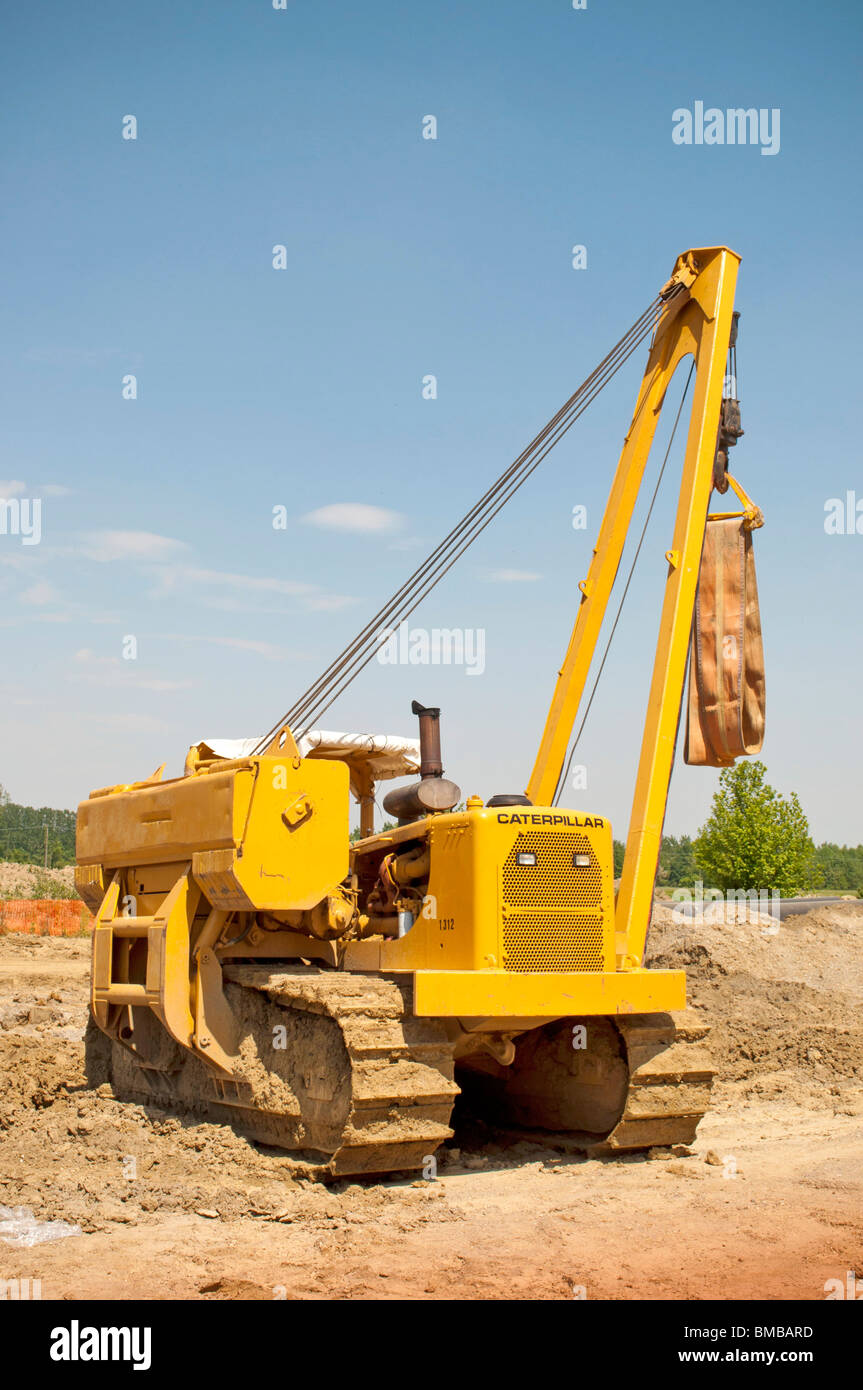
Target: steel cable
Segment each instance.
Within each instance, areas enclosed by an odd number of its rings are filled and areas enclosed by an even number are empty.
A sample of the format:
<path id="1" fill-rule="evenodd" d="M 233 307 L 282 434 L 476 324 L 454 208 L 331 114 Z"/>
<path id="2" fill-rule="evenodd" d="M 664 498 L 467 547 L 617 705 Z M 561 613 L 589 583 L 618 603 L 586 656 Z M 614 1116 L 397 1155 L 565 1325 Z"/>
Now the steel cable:
<path id="1" fill-rule="evenodd" d="M 285 717 L 266 738 L 270 738 L 284 723 L 293 723 L 306 716 L 330 681 L 339 680 L 345 667 L 360 655 L 370 639 L 377 642 L 378 628 L 391 619 L 401 604 L 403 609 L 419 586 L 425 584 L 434 564 L 447 558 L 469 531 L 471 540 L 483 529 L 482 520 L 484 515 L 491 519 L 490 508 L 497 493 L 509 487 L 519 470 L 525 468 L 537 449 L 555 429 L 565 432 L 562 428 L 565 417 L 589 390 L 595 393 L 597 377 L 610 370 L 612 361 L 625 343 L 625 350 L 635 350 L 629 346 L 630 333 L 642 327 L 640 318 L 603 362 L 519 456 L 413 574 L 371 620 L 361 632 L 289 711 Z M 443 570 L 425 591 L 426 594 L 443 575 Z M 614 363 L 613 371 L 626 359 Z M 642 319 L 654 311 L 652 305 Z M 513 487 L 504 500 L 512 496 Z M 405 612 L 401 611 L 398 616 L 403 619 Z"/>
<path id="2" fill-rule="evenodd" d="M 254 751 L 260 753 L 283 726 L 290 725 L 301 737 L 376 655 L 382 628 L 395 626 L 411 614 L 504 506 L 655 327 L 658 312 L 670 297 L 655 299 L 540 432 L 378 612 L 295 703 L 287 713 L 260 741 Z"/>
<path id="3" fill-rule="evenodd" d="M 695 365 L 693 360 L 688 374 L 664 458 L 662 462 L 634 556 L 613 623 L 582 719 L 557 782 L 551 805 L 557 806 L 567 779 L 575 752 L 583 732 L 612 644 L 638 561 L 676 433 Z"/>

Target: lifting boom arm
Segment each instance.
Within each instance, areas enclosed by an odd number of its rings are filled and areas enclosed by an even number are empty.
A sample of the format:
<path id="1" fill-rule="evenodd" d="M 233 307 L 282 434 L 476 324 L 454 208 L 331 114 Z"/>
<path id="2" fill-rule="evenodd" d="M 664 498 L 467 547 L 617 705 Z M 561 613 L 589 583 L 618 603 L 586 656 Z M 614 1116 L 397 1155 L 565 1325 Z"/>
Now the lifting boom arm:
<path id="1" fill-rule="evenodd" d="M 725 247 L 690 250 L 678 258 L 672 278 L 662 292 L 666 302 L 658 319 L 631 426 L 626 437 L 586 579 L 579 584 L 582 596 L 563 666 L 560 670 L 527 794 L 535 805 L 549 805 L 554 800 L 568 745 L 627 536 L 647 460 L 669 384 L 680 362 L 689 355 L 694 359 L 694 391 L 673 539 L 665 555 L 668 567 L 663 606 L 616 913 L 616 949 L 618 969 L 633 969 L 642 965 L 675 746 L 719 428 L 726 358 L 730 338 L 739 255 Z"/>

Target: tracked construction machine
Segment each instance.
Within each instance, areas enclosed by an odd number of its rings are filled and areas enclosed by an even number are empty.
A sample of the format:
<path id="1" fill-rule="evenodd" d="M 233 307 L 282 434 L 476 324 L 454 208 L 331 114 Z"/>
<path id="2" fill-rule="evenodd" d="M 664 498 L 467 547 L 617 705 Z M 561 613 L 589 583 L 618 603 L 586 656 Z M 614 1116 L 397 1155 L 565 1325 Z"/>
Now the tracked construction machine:
<path id="1" fill-rule="evenodd" d="M 76 885 L 95 914 L 88 1063 L 91 1085 L 110 1083 L 116 1096 L 229 1122 L 250 1138 L 290 1151 L 305 1168 L 328 1175 L 418 1168 L 450 1134 L 451 1112 L 460 1088 L 490 1126 L 565 1136 L 570 1145 L 598 1153 L 690 1142 L 708 1101 L 713 1071 L 702 1043 L 706 1028 L 686 1011 L 683 972 L 644 968 L 645 944 L 693 628 L 691 685 L 704 695 L 705 650 L 725 638 L 698 609 L 697 591 L 712 488 L 727 488 L 727 449 L 742 431 L 725 363 L 737 326 L 732 304 L 739 257 L 723 247 L 686 252 L 656 299 L 578 391 L 369 625 L 264 739 L 236 743 L 202 742 L 190 749 L 184 775 L 95 790 L 79 807 Z M 438 710 L 417 705 L 419 740 L 327 733 L 316 727 L 320 715 L 375 653 L 381 629 L 409 613 L 529 474 L 623 361 L 649 339 L 647 364 L 537 755 L 525 793 L 466 799 L 442 774 Z M 691 358 L 692 404 L 655 661 L 622 875 L 615 893 L 611 826 L 603 816 L 559 805 L 567 752 L 667 388 L 682 359 Z M 727 738 L 729 708 L 740 714 L 740 691 L 720 660 L 717 690 L 693 711 L 718 734 L 718 764 L 756 748 Z M 375 793 L 380 780 L 419 772 L 418 780 L 390 791 L 383 804 L 396 826 L 374 833 Z M 744 498 L 744 513 L 722 515 L 745 539 L 761 519 Z M 351 797 L 360 805 L 360 839 L 349 839 Z"/>

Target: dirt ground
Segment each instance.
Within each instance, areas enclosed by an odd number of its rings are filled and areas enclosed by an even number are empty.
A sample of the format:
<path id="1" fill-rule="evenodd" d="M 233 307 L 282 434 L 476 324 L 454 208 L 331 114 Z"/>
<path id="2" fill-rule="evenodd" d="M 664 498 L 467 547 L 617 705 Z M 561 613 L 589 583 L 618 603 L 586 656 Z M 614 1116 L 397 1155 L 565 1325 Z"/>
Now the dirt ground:
<path id="1" fill-rule="evenodd" d="M 0 900 L 8 898 L 27 898 L 35 896 L 46 897 L 51 895 L 66 896 L 74 890 L 74 866 L 70 865 L 59 869 L 45 869 L 29 864 L 1 861 L 0 866 Z"/>
<path id="2" fill-rule="evenodd" d="M 254 1299 L 502 1299 L 824 1299 L 826 1281 L 863 1273 L 863 904 L 841 904 L 782 924 L 675 923 L 669 907 L 658 907 L 650 940 L 654 964 L 687 967 L 691 1002 L 709 1021 L 718 1073 L 713 1106 L 691 1151 L 587 1160 L 535 1144 L 503 1145 L 478 1132 L 461 1132 L 443 1154 L 436 1182 L 410 1176 L 341 1181 L 329 1187 L 293 1179 L 283 1156 L 248 1143 L 223 1126 L 185 1121 L 152 1107 L 121 1107 L 106 1093 L 87 1090 L 82 1069 L 90 942 L 76 939 L 0 936 L 0 1208 L 30 1207 L 40 1220 L 58 1219 L 78 1225 L 82 1234 L 23 1249 L 0 1242 L 0 1279 L 41 1278 L 43 1299 Z"/>

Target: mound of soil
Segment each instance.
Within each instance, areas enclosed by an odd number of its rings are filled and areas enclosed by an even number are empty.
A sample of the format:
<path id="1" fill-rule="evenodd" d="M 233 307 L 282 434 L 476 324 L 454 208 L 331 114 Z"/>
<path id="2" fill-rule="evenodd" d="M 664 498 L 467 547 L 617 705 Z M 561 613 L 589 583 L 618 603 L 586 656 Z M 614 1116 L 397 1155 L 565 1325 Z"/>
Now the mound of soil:
<path id="1" fill-rule="evenodd" d="M 252 1144 L 227 1126 L 179 1117 L 154 1105 L 119 1105 L 107 1086 L 89 1090 L 84 1071 L 84 1042 L 89 1000 L 89 940 L 19 936 L 0 937 L 0 1206 L 27 1206 L 42 1220 L 61 1217 L 89 1232 L 159 1220 L 166 1213 L 193 1213 L 216 1220 L 249 1217 L 289 1224 L 299 1219 L 326 1227 L 347 1213 L 386 1206 L 388 1185 L 339 1183 L 329 1189 L 294 1178 L 284 1155 Z M 422 1221 L 432 1193 L 436 1220 L 447 1219 L 440 1190 L 421 1182 L 419 1191 L 402 1192 L 398 1201 L 411 1209 L 399 1219 Z"/>
<path id="2" fill-rule="evenodd" d="M 0 865 L 0 900 L 10 898 L 53 897 L 65 897 L 74 891 L 74 866 L 46 870 L 36 865 L 2 861 Z"/>
<path id="3" fill-rule="evenodd" d="M 680 923 L 671 907 L 656 904 L 645 963 L 651 966 L 686 969 L 690 1004 L 706 1013 L 712 1028 L 710 1047 L 718 1068 L 718 1094 L 731 1087 L 725 1103 L 731 1104 L 735 1092 L 777 1096 L 846 1113 L 855 1113 L 863 1085 L 863 903 L 841 903 L 779 922 L 758 916 L 750 922 L 702 920 Z"/>

